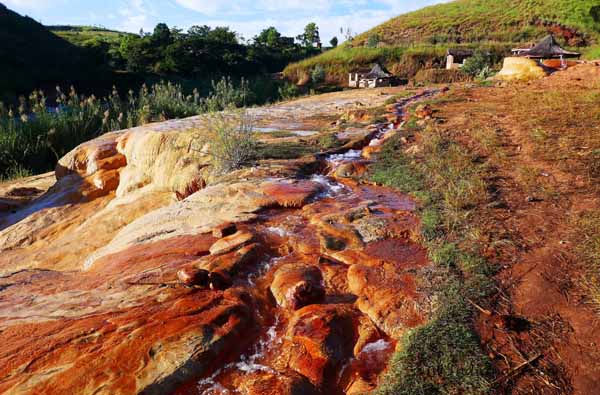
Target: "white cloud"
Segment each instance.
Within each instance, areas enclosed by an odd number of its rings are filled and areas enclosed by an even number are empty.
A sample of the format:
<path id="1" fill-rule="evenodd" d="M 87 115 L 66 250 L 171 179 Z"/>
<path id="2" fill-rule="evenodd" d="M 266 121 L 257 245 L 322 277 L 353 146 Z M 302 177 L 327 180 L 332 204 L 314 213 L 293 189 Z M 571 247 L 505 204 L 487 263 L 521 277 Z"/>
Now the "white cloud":
<path id="1" fill-rule="evenodd" d="M 35 11 L 38 11 L 46 9 L 53 5 L 63 2 L 60 0 L 1 0 L 5 5 L 10 8 L 16 8 Z"/>
<path id="2" fill-rule="evenodd" d="M 121 20 L 119 28 L 121 30 L 132 32 L 137 32 L 141 29 L 151 32 L 155 24 L 151 20 L 151 16 L 153 13 L 153 9 L 143 0 L 128 0 L 123 2 L 118 11 Z"/>
<path id="3" fill-rule="evenodd" d="M 418 9 L 428 5 L 450 1 L 450 0 L 291 0 L 234 0 L 226 1 L 204 0 L 173 0 L 178 4 L 183 7 L 196 12 L 204 16 L 202 24 L 229 26 L 247 38 L 251 38 L 264 28 L 274 26 L 284 34 L 289 35 L 296 35 L 302 32 L 305 25 L 310 22 L 315 22 L 319 26 L 322 39 L 326 43 L 332 36 L 340 36 L 339 27 L 351 28 L 353 32 L 360 33 L 402 13 Z"/>

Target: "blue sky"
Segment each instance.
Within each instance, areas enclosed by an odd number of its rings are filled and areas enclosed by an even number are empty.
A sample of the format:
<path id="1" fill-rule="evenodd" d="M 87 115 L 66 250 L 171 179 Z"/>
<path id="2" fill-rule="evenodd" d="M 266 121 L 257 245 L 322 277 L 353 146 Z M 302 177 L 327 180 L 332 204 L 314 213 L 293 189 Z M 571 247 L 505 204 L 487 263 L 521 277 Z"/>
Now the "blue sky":
<path id="1" fill-rule="evenodd" d="M 316 22 L 320 29 L 322 38 L 327 41 L 334 35 L 340 36 L 339 31 L 340 27 L 351 28 L 353 32 L 359 33 L 394 16 L 429 5 L 444 2 L 449 0 L 99 0 L 0 0 L 10 8 L 22 14 L 26 14 L 45 24 L 98 25 L 114 29 L 135 32 L 140 30 L 151 31 L 157 23 L 162 22 L 185 29 L 193 25 L 229 26 L 247 39 L 251 38 L 265 27 L 274 26 L 287 35 L 298 35 L 308 22 Z"/>

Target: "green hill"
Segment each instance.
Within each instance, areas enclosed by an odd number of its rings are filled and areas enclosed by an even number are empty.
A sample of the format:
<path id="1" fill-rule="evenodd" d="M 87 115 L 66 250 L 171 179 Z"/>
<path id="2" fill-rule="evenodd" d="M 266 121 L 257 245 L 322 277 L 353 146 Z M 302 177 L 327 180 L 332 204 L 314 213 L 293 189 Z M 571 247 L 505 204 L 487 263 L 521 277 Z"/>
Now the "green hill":
<path id="1" fill-rule="evenodd" d="M 589 56 L 600 56 L 597 46 L 600 42 L 600 0 L 457 0 L 452 2 L 432 6 L 394 18 L 354 38 L 351 42 L 316 57 L 288 66 L 284 73 L 289 78 L 297 81 L 305 78 L 318 63 L 325 68 L 329 82 L 342 82 L 350 69 L 378 61 L 384 63 L 392 72 L 410 78 L 420 68 L 442 65 L 445 51 L 449 46 L 458 47 L 482 48 L 501 57 L 511 46 L 536 41 L 551 31 L 565 45 L 578 48 Z"/>
<path id="2" fill-rule="evenodd" d="M 119 43 L 122 38 L 134 34 L 107 29 L 101 27 L 87 26 L 55 25 L 57 26 L 46 26 L 50 31 L 73 44 L 80 46 L 85 46 L 96 41 L 102 41 L 113 44 Z"/>
<path id="3" fill-rule="evenodd" d="M 45 27 L 31 18 L 17 14 L 0 3 L 0 77 L 0 101 L 9 102 L 14 102 L 17 95 L 27 95 L 35 89 L 41 88 L 52 94 L 57 83 L 64 86 L 73 85 L 83 92 L 98 92 L 98 88 L 108 91 L 118 76 L 97 60 L 87 49 L 75 45 L 53 33 Z"/>

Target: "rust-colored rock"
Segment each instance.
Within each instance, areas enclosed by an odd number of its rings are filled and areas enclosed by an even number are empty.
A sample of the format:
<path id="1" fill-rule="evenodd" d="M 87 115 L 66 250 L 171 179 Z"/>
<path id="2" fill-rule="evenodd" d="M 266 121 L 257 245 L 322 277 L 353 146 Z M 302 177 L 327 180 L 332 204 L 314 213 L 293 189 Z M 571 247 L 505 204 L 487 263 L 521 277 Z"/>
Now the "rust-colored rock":
<path id="1" fill-rule="evenodd" d="M 273 282 L 270 287 L 270 289 L 278 305 L 286 309 L 296 310 L 307 305 L 321 301 L 325 294 L 323 286 L 323 279 L 320 269 L 314 266 L 297 266 L 293 264 L 288 264 L 279 268 L 275 274 Z"/>
<path id="2" fill-rule="evenodd" d="M 235 224 L 233 223 L 225 223 L 215 227 L 212 231 L 212 235 L 217 238 L 223 238 L 232 235 L 237 232 L 237 228 Z"/>
<path id="3" fill-rule="evenodd" d="M 432 117 L 433 113 L 433 108 L 429 105 L 419 105 L 415 110 L 415 116 L 420 119 L 429 119 Z"/>
<path id="4" fill-rule="evenodd" d="M 332 386 L 335 382 L 337 373 L 343 362 L 351 356 L 355 341 L 355 324 L 356 312 L 348 306 L 340 305 L 311 305 L 297 311 L 290 323 L 287 335 L 291 340 L 289 347 L 290 358 L 289 367 L 306 377 L 315 385 L 325 389 Z"/>
<path id="5" fill-rule="evenodd" d="M 412 201 L 388 189 L 362 185 L 351 179 L 362 175 L 368 163 L 349 158 L 336 162 L 344 188 L 323 177 L 310 177 L 324 168 L 322 155 L 311 155 L 296 160 L 268 159 L 224 175 L 213 172 L 209 144 L 201 140 L 206 129 L 205 116 L 152 124 L 107 134 L 81 145 L 60 160 L 55 173 L 0 185 L 0 291 L 0 393 L 23 395 L 92 394 L 201 394 L 198 379 L 213 388 L 252 394 L 326 394 L 374 387 L 389 356 L 363 366 L 366 349 L 390 335 L 394 308 L 377 304 L 379 298 L 403 309 L 402 299 L 424 308 L 417 284 L 422 252 L 407 241 L 410 228 L 415 227 Z M 378 89 L 353 93 L 341 92 L 248 111 L 258 115 L 262 126 L 284 130 L 293 121 L 295 130 L 320 131 L 348 110 L 382 104 L 386 98 Z M 345 146 L 336 152 L 365 147 L 384 125 L 371 125 L 365 128 L 347 128 L 337 136 Z M 404 243 L 389 243 L 391 237 Z"/>
<path id="6" fill-rule="evenodd" d="M 242 382 L 236 386 L 245 394 L 250 395 L 319 395 L 321 392 L 316 389 L 304 376 L 292 371 L 287 371 L 283 373 L 275 372 L 264 372 L 245 375 Z"/>
<path id="7" fill-rule="evenodd" d="M 212 245 L 209 251 L 213 255 L 219 255 L 227 253 L 239 248 L 249 243 L 253 240 L 254 236 L 252 233 L 245 231 L 239 231 L 231 235 L 223 238 Z"/>
<path id="8" fill-rule="evenodd" d="M 208 271 L 191 266 L 178 270 L 177 275 L 178 279 L 185 285 L 190 286 L 209 286 L 209 273 Z"/>

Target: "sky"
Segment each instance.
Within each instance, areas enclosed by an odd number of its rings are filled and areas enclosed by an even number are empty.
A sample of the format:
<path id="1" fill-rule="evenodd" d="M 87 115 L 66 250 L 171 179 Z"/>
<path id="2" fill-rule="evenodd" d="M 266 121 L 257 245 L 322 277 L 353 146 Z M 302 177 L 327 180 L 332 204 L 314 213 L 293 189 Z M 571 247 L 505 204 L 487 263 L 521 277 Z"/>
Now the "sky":
<path id="1" fill-rule="evenodd" d="M 23 15 L 27 15 L 46 25 L 64 24 L 71 25 L 95 25 L 112 29 L 137 33 L 142 29 L 147 32 L 151 32 L 156 24 L 162 22 L 166 23 L 171 27 L 186 29 L 194 25 L 228 26 L 249 40 L 266 27 L 273 26 L 285 35 L 294 36 L 300 34 L 307 23 L 314 22 L 319 26 L 322 40 L 327 43 L 331 37 L 336 36 L 342 40 L 340 28 L 350 28 L 355 34 L 360 33 L 399 14 L 449 0 L 0 0 L 9 8 Z"/>

